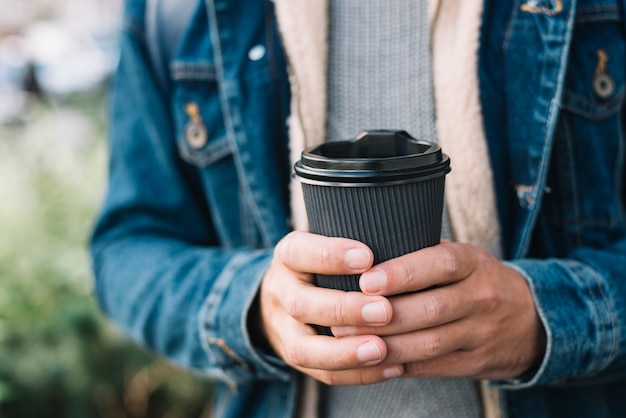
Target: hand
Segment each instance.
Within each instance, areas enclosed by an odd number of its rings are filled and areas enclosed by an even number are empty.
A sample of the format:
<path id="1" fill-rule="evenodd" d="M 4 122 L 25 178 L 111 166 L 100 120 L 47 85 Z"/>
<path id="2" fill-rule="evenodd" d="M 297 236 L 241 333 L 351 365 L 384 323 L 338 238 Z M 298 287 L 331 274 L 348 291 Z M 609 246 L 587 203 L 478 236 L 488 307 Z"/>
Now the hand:
<path id="1" fill-rule="evenodd" d="M 404 372 L 402 364 L 382 363 L 387 354 L 387 347 L 383 339 L 375 335 L 363 333 L 341 339 L 317 334 L 309 324 L 328 326 L 384 326 L 392 319 L 392 308 L 387 298 L 381 296 L 319 288 L 313 284 L 313 273 L 330 274 L 361 274 L 371 267 L 373 260 L 371 250 L 361 242 L 340 238 L 330 238 L 302 232 L 293 232 L 280 241 L 275 250 L 273 261 L 263 280 L 260 291 L 260 306 L 262 327 L 266 337 L 274 351 L 290 366 L 327 384 L 340 385 L 349 385 L 373 383 L 399 376 Z"/>
<path id="2" fill-rule="evenodd" d="M 488 254 L 484 249 L 474 245 L 444 242 L 439 245 L 421 250 L 377 265 L 360 277 L 360 287 L 365 294 L 390 297 L 394 315 L 387 325 L 380 327 L 333 327 L 333 333 L 338 336 L 347 336 L 375 334 L 383 337 L 388 351 L 384 362 L 405 364 L 404 376 L 413 377 L 442 376 L 499 379 L 514 378 L 526 372 L 540 361 L 545 349 L 545 332 L 537 313 L 526 281 L 515 271 Z"/>

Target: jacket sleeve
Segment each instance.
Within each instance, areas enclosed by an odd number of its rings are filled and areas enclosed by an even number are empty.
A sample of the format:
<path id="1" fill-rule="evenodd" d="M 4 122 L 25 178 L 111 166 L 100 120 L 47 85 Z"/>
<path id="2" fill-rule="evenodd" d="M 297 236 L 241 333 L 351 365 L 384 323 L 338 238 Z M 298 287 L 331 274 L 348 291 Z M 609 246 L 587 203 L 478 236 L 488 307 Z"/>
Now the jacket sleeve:
<path id="1" fill-rule="evenodd" d="M 250 341 L 246 326 L 248 312 L 272 255 L 272 249 L 225 249 L 220 246 L 197 174 L 180 160 L 172 134 L 171 117 L 161 93 L 157 91 L 147 60 L 142 34 L 141 2 L 128 2 L 125 28 L 122 33 L 120 64 L 114 78 L 110 100 L 111 114 L 109 130 L 110 152 L 109 184 L 103 207 L 92 237 L 90 248 L 95 279 L 96 294 L 102 310 L 131 338 L 165 356 L 184 368 L 234 384 L 255 379 L 288 379 L 288 373 L 284 365 L 254 348 Z"/>
<path id="2" fill-rule="evenodd" d="M 623 276 L 626 263 L 626 242 L 622 240 L 605 249 L 581 248 L 573 251 L 567 259 L 520 259 L 507 264 L 522 274 L 529 284 L 538 311 L 547 333 L 547 346 L 543 361 L 537 371 L 530 376 L 517 380 L 497 382 L 497 387 L 519 389 L 541 384 L 552 384 L 563 385 L 605 380 L 626 376 L 626 281 Z"/>

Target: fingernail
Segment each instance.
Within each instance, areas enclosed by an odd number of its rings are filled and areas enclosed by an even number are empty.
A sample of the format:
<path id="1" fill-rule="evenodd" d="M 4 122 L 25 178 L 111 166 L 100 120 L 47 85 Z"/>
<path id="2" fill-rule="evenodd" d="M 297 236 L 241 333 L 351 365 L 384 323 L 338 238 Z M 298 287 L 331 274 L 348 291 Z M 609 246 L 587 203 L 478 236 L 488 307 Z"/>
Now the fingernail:
<path id="1" fill-rule="evenodd" d="M 364 269 L 370 266 L 370 253 L 366 249 L 360 248 L 354 248 L 347 251 L 345 255 L 345 259 L 346 263 L 350 268 L 357 269 Z"/>
<path id="2" fill-rule="evenodd" d="M 382 302 L 374 302 L 363 306 L 362 311 L 362 317 L 366 322 L 382 324 L 388 322 L 388 315 L 386 307 Z"/>
<path id="3" fill-rule="evenodd" d="M 376 344 L 371 341 L 369 341 L 362 344 L 357 347 L 357 357 L 361 362 L 366 363 L 382 360 L 382 353 Z"/>
<path id="4" fill-rule="evenodd" d="M 360 287 L 363 292 L 368 293 L 377 293 L 381 291 L 386 287 L 387 281 L 387 277 L 385 272 L 381 270 L 372 270 L 365 273 L 360 277 Z"/>
<path id="5" fill-rule="evenodd" d="M 402 375 L 403 371 L 401 367 L 388 367 L 390 368 L 386 368 L 383 372 L 383 376 L 387 379 L 389 379 L 399 377 Z"/>

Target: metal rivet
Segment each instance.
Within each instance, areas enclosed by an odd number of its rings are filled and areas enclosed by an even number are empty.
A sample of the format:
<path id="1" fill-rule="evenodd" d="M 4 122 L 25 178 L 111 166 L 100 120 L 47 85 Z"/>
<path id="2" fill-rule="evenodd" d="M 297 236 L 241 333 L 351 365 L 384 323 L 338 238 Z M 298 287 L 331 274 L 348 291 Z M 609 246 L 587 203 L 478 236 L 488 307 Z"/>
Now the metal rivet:
<path id="1" fill-rule="evenodd" d="M 257 45 L 252 48 L 249 51 L 248 55 L 249 59 L 253 61 L 257 61 L 261 59 L 265 56 L 266 50 L 264 46 L 262 45 Z"/>

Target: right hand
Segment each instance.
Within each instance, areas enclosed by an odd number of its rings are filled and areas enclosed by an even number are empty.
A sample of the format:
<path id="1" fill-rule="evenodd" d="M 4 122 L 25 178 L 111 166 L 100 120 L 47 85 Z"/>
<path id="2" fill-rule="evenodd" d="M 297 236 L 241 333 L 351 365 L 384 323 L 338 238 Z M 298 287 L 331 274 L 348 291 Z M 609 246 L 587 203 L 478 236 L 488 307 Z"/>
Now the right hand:
<path id="1" fill-rule="evenodd" d="M 361 274 L 373 265 L 373 253 L 364 243 L 342 238 L 331 238 L 303 232 L 291 232 L 276 245 L 273 261 L 263 280 L 260 291 L 260 303 L 262 330 L 274 351 L 290 366 L 324 383 L 331 385 L 351 385 L 375 383 L 402 375 L 404 369 L 402 364 L 382 364 L 388 350 L 382 338 L 375 335 L 360 335 L 341 338 L 319 335 L 310 324 L 353 327 L 360 326 L 376 327 L 386 325 L 391 321 L 393 313 L 389 300 L 382 296 L 366 295 L 360 292 L 347 292 L 316 287 L 314 283 L 314 273 L 334 275 L 345 274 Z"/>

